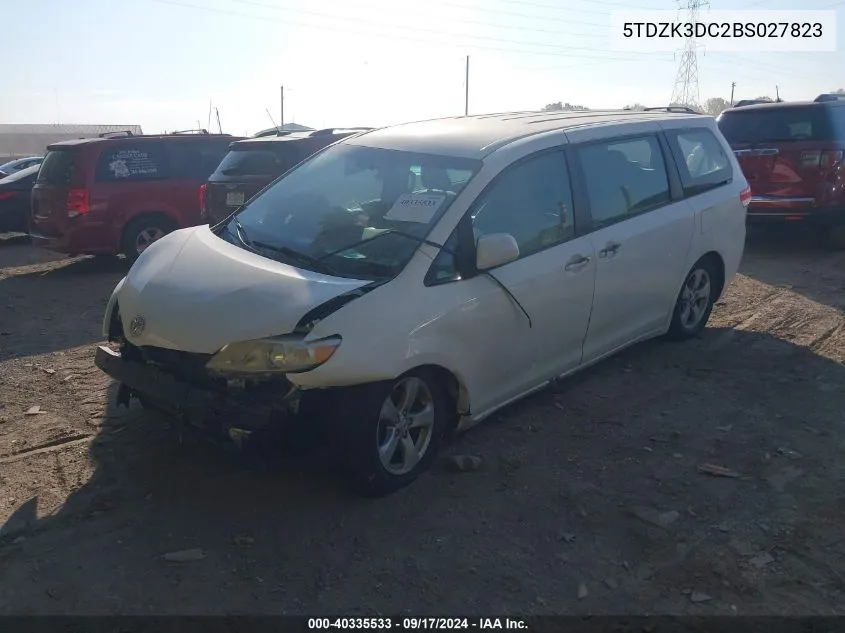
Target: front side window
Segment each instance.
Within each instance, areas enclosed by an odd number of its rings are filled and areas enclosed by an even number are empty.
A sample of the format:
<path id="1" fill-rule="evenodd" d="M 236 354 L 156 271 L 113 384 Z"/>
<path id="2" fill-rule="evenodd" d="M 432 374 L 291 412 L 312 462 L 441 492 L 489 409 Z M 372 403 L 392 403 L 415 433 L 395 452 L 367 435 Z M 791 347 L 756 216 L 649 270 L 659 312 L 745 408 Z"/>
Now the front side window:
<path id="1" fill-rule="evenodd" d="M 685 194 L 689 196 L 696 195 L 725 183 L 732 178 L 732 168 L 728 157 L 723 147 L 710 130 L 702 128 L 667 133 L 673 151 L 678 157 L 681 179 Z"/>
<path id="2" fill-rule="evenodd" d="M 509 169 L 483 196 L 473 215 L 473 230 L 476 238 L 493 233 L 507 233 L 513 235 L 519 247 L 521 257 L 525 257 L 572 238 L 575 230 L 572 208 L 572 197 L 564 153 L 556 151 L 531 158 Z"/>
<path id="3" fill-rule="evenodd" d="M 98 160 L 96 177 L 98 181 L 123 182 L 148 181 L 168 178 L 168 168 L 166 156 L 160 143 L 147 142 L 109 147 L 102 151 Z"/>
<path id="4" fill-rule="evenodd" d="M 670 202 L 671 198 L 667 173 L 662 151 L 656 135 L 586 145 L 578 148 L 578 154 L 584 173 L 594 227 L 599 228 L 649 211 Z"/>
<path id="5" fill-rule="evenodd" d="M 529 158 L 505 170 L 481 196 L 471 212 L 473 234 L 476 240 L 483 235 L 506 232 L 514 237 L 519 247 L 521 259 L 571 239 L 575 234 L 571 187 L 565 157 L 562 151 L 554 151 Z M 426 279 L 426 283 L 434 284 L 460 280 L 460 273 L 453 254 L 458 247 L 457 230 L 445 243 L 446 248 L 436 257 Z"/>
<path id="6" fill-rule="evenodd" d="M 309 269 L 344 277 L 381 279 L 390 278 L 398 274 L 445 211 L 480 166 L 480 161 L 469 159 L 341 144 L 333 146 L 302 163 L 250 202 L 221 229 L 220 237 L 270 257 Z"/>

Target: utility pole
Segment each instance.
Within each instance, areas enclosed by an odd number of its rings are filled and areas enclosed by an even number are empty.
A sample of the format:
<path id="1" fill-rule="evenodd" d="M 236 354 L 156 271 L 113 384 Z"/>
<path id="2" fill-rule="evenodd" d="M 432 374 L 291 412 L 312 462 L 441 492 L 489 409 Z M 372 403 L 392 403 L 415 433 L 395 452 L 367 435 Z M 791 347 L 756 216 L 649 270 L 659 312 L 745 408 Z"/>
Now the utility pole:
<path id="1" fill-rule="evenodd" d="M 731 85 L 731 89 L 730 106 L 733 107 L 734 101 L 734 91 L 736 86 L 736 82 L 732 82 Z"/>
<path id="2" fill-rule="evenodd" d="M 777 85 L 776 88 L 776 102 L 780 102 L 781 101 L 779 97 L 779 89 Z"/>
<path id="3" fill-rule="evenodd" d="M 281 86 L 280 91 L 280 107 L 281 105 L 280 112 L 281 117 L 280 120 L 280 130 L 283 130 L 284 126 L 284 88 L 285 87 Z"/>
<path id="4" fill-rule="evenodd" d="M 468 54 L 466 57 L 465 82 L 465 116 L 468 116 L 468 110 L 469 88 L 469 72 L 470 58 Z"/>

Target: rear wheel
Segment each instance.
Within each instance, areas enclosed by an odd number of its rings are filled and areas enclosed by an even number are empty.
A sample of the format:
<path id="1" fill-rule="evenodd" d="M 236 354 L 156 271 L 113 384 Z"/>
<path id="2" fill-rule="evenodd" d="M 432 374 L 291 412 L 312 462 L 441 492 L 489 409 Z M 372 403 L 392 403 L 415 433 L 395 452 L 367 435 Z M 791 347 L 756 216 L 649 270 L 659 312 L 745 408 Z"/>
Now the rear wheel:
<path id="1" fill-rule="evenodd" d="M 689 272 L 678 295 L 667 337 L 673 340 L 685 340 L 698 335 L 705 327 L 712 311 L 718 293 L 716 268 L 710 259 L 705 258 L 697 262 Z"/>
<path id="2" fill-rule="evenodd" d="M 122 252 L 130 262 L 136 260 L 150 245 L 176 228 L 170 220 L 160 216 L 147 216 L 138 218 L 129 223 L 124 231 L 122 246 Z"/>
<path id="3" fill-rule="evenodd" d="M 365 496 L 375 497 L 389 494 L 407 486 L 428 469 L 436 458 L 448 416 L 449 399 L 445 389 L 434 373 L 415 370 L 390 383 L 363 386 L 350 393 L 351 399 L 339 404 L 335 421 L 340 426 L 338 435 L 344 439 L 341 450 L 346 473 L 355 490 Z"/>

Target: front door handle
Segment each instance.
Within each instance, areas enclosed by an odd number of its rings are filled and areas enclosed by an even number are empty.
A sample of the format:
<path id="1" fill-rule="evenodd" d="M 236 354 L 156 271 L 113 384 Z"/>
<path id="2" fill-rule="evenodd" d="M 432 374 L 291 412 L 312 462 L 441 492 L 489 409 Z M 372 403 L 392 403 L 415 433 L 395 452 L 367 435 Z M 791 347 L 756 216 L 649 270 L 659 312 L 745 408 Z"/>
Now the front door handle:
<path id="1" fill-rule="evenodd" d="M 599 257 L 607 257 L 615 254 L 620 249 L 621 245 L 617 243 L 613 242 L 608 242 L 605 247 L 605 248 L 599 251 Z"/>
<path id="2" fill-rule="evenodd" d="M 577 255 L 571 259 L 569 263 L 565 266 L 565 270 L 570 271 L 577 271 L 583 268 L 591 261 L 590 257 L 586 257 L 579 255 Z"/>

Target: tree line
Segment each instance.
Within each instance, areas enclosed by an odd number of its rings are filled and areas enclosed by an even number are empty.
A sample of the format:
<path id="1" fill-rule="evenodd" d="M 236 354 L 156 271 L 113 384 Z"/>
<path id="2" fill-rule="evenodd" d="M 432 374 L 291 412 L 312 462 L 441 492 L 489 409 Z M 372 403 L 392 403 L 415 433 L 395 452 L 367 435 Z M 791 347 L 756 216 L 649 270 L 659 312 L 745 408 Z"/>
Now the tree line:
<path id="1" fill-rule="evenodd" d="M 708 99 L 700 106 L 692 106 L 697 110 L 715 117 L 731 106 L 730 101 L 720 97 L 713 97 Z M 590 108 L 580 105 L 574 105 L 567 102 L 558 101 L 544 106 L 542 110 L 547 112 L 562 111 L 585 111 Z M 641 111 L 647 107 L 639 103 L 634 103 L 624 107 L 628 110 Z M 768 96 L 759 96 L 755 100 L 766 102 L 773 102 L 776 100 Z M 837 94 L 845 94 L 845 88 L 840 88 L 831 92 Z M 680 106 L 683 104 L 669 104 L 673 106 Z"/>

